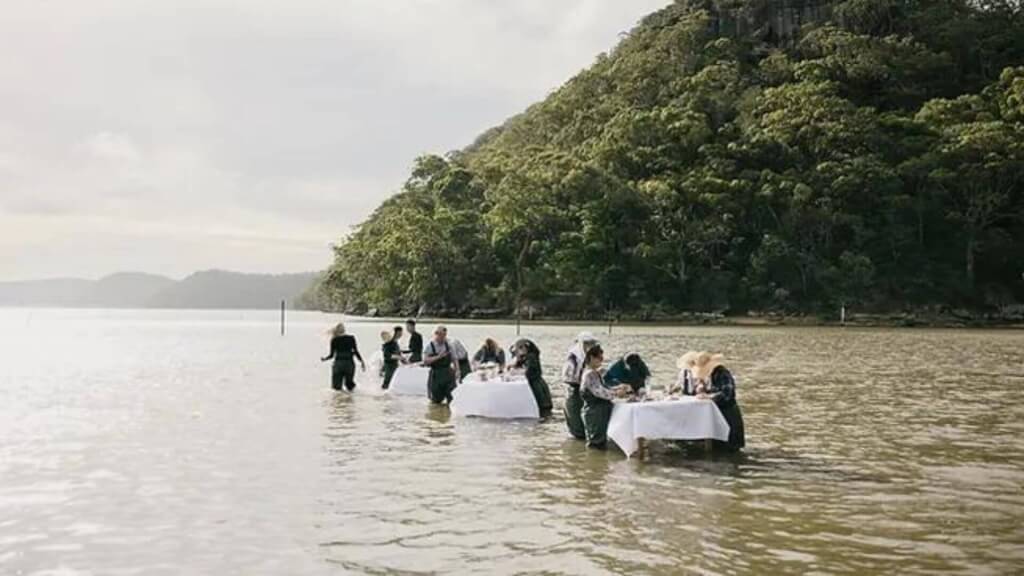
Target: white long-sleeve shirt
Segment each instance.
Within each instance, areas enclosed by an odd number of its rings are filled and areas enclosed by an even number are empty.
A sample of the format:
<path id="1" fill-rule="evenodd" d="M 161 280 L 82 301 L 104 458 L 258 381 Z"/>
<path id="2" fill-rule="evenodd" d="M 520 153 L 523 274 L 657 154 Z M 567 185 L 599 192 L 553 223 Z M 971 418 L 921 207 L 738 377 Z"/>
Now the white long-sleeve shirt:
<path id="1" fill-rule="evenodd" d="M 611 401 L 616 397 L 614 392 L 609 388 L 604 385 L 603 377 L 600 370 L 588 368 L 584 371 L 580 386 L 581 392 L 585 390 L 589 392 L 596 397 Z"/>

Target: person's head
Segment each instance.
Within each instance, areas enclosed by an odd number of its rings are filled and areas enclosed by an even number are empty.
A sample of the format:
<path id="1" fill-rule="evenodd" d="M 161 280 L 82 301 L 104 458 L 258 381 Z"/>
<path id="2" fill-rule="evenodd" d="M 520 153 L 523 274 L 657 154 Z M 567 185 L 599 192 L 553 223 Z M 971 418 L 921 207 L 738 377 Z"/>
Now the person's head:
<path id="1" fill-rule="evenodd" d="M 599 344 L 599 342 L 593 334 L 589 332 L 582 332 L 576 336 L 576 341 L 585 353 L 590 349 Z"/>
<path id="2" fill-rule="evenodd" d="M 434 340 L 439 342 L 444 341 L 447 337 L 448 331 L 445 325 L 438 325 L 434 330 L 433 334 Z"/>
<path id="3" fill-rule="evenodd" d="M 628 369 L 645 377 L 650 376 L 648 366 L 643 361 L 639 354 L 635 353 L 629 353 L 624 357 L 624 361 Z"/>
<path id="4" fill-rule="evenodd" d="M 392 340 L 393 338 L 393 333 L 387 330 L 384 330 L 380 332 L 380 336 L 383 342 L 388 342 Z"/>
<path id="5" fill-rule="evenodd" d="M 416 330 L 416 322 L 415 320 L 410 318 L 406 322 L 406 326 L 407 330 L 411 333 L 414 333 Z"/>
<path id="6" fill-rule="evenodd" d="M 604 361 L 604 352 L 602 348 L 599 344 L 595 343 L 586 351 L 585 358 L 585 365 L 595 369 L 601 366 Z"/>
<path id="7" fill-rule="evenodd" d="M 402 338 L 403 334 L 403 327 L 401 326 L 395 326 L 393 329 L 393 339 L 398 340 Z"/>
<path id="8" fill-rule="evenodd" d="M 335 337 L 341 336 L 346 333 L 346 329 L 344 323 L 340 322 L 331 330 L 331 335 Z"/>
<path id="9" fill-rule="evenodd" d="M 527 339 L 521 339 L 516 341 L 512 348 L 512 353 L 517 357 L 523 357 L 529 355 L 527 354 L 535 353 L 539 355 L 539 350 L 534 342 Z"/>
<path id="10" fill-rule="evenodd" d="M 486 338 L 484 342 L 484 347 L 490 351 L 494 351 L 498 350 L 499 346 L 495 340 L 491 338 Z"/>

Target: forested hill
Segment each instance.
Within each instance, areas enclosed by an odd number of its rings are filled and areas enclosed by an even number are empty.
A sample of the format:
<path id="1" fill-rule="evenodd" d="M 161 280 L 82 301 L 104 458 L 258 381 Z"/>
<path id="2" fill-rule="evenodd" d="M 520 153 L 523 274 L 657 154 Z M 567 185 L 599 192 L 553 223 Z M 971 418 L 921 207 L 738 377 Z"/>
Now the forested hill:
<path id="1" fill-rule="evenodd" d="M 336 262 L 322 288 L 332 306 L 353 311 L 464 313 L 473 308 L 511 311 L 520 300 L 553 314 L 587 315 L 609 310 L 647 315 L 680 311 L 835 310 L 841 303 L 865 311 L 947 306 L 989 310 L 1024 301 L 1024 13 L 1019 2 L 951 0 L 851 0 L 835 2 L 679 0 L 644 19 L 619 45 L 547 98 L 457 153 L 419 158 L 405 187 L 336 247 Z"/>

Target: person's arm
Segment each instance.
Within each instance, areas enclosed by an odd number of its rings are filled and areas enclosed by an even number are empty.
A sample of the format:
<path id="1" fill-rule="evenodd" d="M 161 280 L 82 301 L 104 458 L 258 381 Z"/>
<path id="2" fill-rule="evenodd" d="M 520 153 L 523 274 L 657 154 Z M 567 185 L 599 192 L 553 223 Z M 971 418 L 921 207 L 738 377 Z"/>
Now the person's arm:
<path id="1" fill-rule="evenodd" d="M 593 395 L 603 399 L 611 401 L 618 397 L 615 390 L 607 387 L 602 383 L 600 375 L 595 371 L 588 371 L 585 375 L 581 384 L 581 388 L 587 390 Z"/>
<path id="2" fill-rule="evenodd" d="M 717 404 L 729 404 L 735 400 L 735 380 L 731 373 L 726 368 L 719 368 L 714 371 L 711 377 L 712 389 L 711 397 Z"/>
<path id="3" fill-rule="evenodd" d="M 574 355 L 570 355 L 567 359 L 562 370 L 561 376 L 564 383 L 575 384 L 580 384 L 576 379 L 577 360 Z"/>
<path id="4" fill-rule="evenodd" d="M 499 370 L 504 371 L 506 364 L 506 356 L 504 350 L 499 348 L 497 351 L 497 358 L 499 366 Z"/>
<path id="5" fill-rule="evenodd" d="M 327 356 L 321 358 L 321 362 L 325 362 L 334 358 L 335 354 L 335 341 L 336 340 L 332 339 L 329 346 L 330 346 L 329 353 Z"/>

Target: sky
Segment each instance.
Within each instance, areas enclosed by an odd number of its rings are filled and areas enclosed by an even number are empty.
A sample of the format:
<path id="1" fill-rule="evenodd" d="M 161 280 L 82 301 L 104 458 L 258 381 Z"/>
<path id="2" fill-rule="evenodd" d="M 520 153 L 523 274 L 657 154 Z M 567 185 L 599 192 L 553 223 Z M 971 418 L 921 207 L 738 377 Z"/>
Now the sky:
<path id="1" fill-rule="evenodd" d="M 423 153 L 443 153 L 468 145 L 478 134 L 541 99 L 610 48 L 644 15 L 668 4 L 669 0 L 173 0 L 35 0 L 7 4 L 0 13 L 0 281 L 58 277 L 95 278 L 118 271 L 143 271 L 176 277 L 211 268 L 280 273 L 323 269 L 331 262 L 331 247 L 404 182 L 414 159 Z"/>

